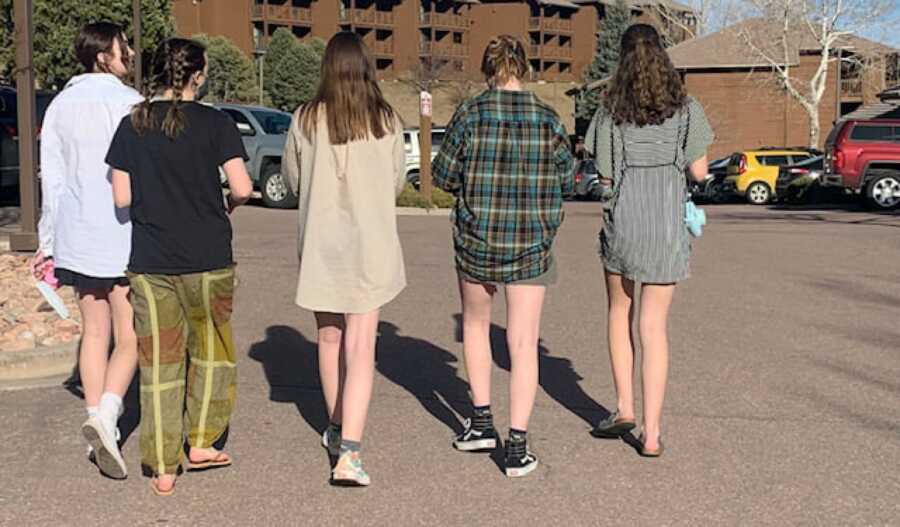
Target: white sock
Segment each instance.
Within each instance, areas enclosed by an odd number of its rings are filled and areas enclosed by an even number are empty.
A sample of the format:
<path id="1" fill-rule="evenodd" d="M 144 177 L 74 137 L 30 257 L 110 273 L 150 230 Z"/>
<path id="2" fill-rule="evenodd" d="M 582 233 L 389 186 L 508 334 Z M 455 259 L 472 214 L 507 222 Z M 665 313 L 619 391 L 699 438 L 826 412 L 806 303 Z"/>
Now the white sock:
<path id="1" fill-rule="evenodd" d="M 122 412 L 123 406 L 123 402 L 121 397 L 111 392 L 104 392 L 101 397 L 99 409 L 99 416 L 107 426 L 110 432 L 115 432 L 118 419 Z"/>
<path id="2" fill-rule="evenodd" d="M 89 406 L 87 407 L 86 408 L 87 414 L 89 418 L 98 416 L 99 412 L 99 406 Z"/>

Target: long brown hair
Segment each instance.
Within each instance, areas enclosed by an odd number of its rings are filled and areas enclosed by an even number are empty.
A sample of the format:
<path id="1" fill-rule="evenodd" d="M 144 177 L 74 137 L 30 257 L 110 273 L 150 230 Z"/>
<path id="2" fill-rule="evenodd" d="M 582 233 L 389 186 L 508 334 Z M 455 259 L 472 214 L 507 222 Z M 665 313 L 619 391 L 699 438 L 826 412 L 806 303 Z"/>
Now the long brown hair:
<path id="1" fill-rule="evenodd" d="M 181 38 L 172 38 L 163 42 L 154 53 L 150 63 L 144 101 L 133 108 L 131 115 L 132 125 L 139 134 L 152 130 L 161 129 L 170 140 L 176 138 L 185 127 L 185 117 L 181 105 L 184 90 L 195 73 L 204 71 L 206 64 L 205 46 L 195 41 Z M 152 98 L 159 96 L 171 89 L 173 93 L 173 99 L 166 115 L 161 124 L 157 122 L 151 111 Z"/>
<path id="2" fill-rule="evenodd" d="M 663 47 L 659 35 L 654 27 L 646 24 L 637 24 L 628 28 L 622 37 L 619 64 L 603 103 L 617 124 L 628 123 L 640 126 L 661 124 L 676 113 L 686 103 L 686 92 L 680 76 Z"/>
<path id="3" fill-rule="evenodd" d="M 524 80 L 529 70 L 525 49 L 520 40 L 513 36 L 507 35 L 501 35 L 494 38 L 488 43 L 483 56 L 481 70 L 484 75 L 489 86 L 493 88 L 505 84 L 511 79 Z"/>
<path id="4" fill-rule="evenodd" d="M 316 94 L 313 99 L 302 108 L 300 114 L 300 125 L 306 137 L 312 137 L 317 126 L 319 111 L 325 107 L 330 144 L 345 144 L 354 140 L 365 139 L 370 134 L 376 138 L 395 132 L 400 123 L 397 113 L 385 99 L 377 83 L 374 61 L 369 51 L 359 36 L 355 33 L 343 31 L 336 34 L 330 39 L 326 47 L 321 68 L 321 80 Z"/>
<path id="5" fill-rule="evenodd" d="M 123 29 L 120 25 L 109 22 L 95 22 L 83 26 L 75 40 L 74 46 L 76 57 L 86 72 L 90 73 L 95 71 L 109 73 L 107 66 L 98 61 L 97 55 L 102 54 L 112 55 L 115 42 L 119 43 L 122 62 L 126 67 L 130 67 L 130 58 L 127 52 L 127 42 L 125 38 Z"/>

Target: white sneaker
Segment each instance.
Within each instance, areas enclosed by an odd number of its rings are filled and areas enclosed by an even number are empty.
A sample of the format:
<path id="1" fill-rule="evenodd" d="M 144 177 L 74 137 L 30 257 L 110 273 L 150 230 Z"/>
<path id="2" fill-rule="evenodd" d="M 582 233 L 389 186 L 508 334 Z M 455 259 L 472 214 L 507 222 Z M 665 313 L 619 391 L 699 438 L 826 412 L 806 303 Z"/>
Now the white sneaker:
<path id="1" fill-rule="evenodd" d="M 127 477 L 127 469 L 118 447 L 116 439 L 118 430 L 113 431 L 107 430 L 99 417 L 90 417 L 82 426 L 82 433 L 93 450 L 98 467 L 103 474 L 115 479 L 123 479 Z"/>

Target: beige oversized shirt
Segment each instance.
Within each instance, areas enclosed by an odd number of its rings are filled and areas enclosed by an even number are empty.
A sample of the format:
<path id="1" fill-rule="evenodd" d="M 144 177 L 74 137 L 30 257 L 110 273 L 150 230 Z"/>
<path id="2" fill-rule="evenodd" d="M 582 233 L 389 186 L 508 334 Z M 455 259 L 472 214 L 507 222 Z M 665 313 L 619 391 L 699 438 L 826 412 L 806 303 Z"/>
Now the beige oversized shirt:
<path id="1" fill-rule="evenodd" d="M 405 183 L 405 153 L 401 124 L 396 124 L 395 131 L 379 139 L 371 137 L 341 145 L 331 145 L 324 110 L 319 112 L 319 122 L 314 137 L 306 137 L 299 127 L 299 110 L 294 116 L 286 144 L 283 165 L 290 184 L 299 197 L 299 279 L 295 304 L 308 310 L 337 313 L 366 313 L 381 307 L 397 296 L 406 285 L 404 262 L 397 229 L 395 202 Z"/>

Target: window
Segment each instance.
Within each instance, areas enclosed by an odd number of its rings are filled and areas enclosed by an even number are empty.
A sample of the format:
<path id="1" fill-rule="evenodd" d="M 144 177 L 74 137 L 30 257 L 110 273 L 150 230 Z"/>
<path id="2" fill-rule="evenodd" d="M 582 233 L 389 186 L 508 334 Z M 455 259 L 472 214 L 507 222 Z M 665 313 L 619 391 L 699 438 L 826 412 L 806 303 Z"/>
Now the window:
<path id="1" fill-rule="evenodd" d="M 856 125 L 851 132 L 850 139 L 860 141 L 892 141 L 893 129 L 891 126 L 883 125 Z"/>
<path id="2" fill-rule="evenodd" d="M 255 130 L 247 117 L 240 111 L 226 108 L 221 110 L 230 116 L 235 123 L 241 135 L 256 135 Z"/>
<path id="3" fill-rule="evenodd" d="M 431 136 L 432 138 L 432 149 L 435 150 L 439 149 L 442 143 L 445 133 L 444 131 L 433 131 Z"/>
<path id="4" fill-rule="evenodd" d="M 812 154 L 794 154 L 790 156 L 790 164 L 803 163 L 814 157 Z"/>
<path id="5" fill-rule="evenodd" d="M 290 129 L 291 121 L 291 116 L 276 112 L 258 111 L 251 111 L 252 114 L 260 124 L 266 134 L 277 135 L 285 134 Z"/>
<path id="6" fill-rule="evenodd" d="M 782 155 L 777 156 L 757 156 L 757 159 L 760 164 L 767 166 L 785 166 L 789 164 L 788 156 Z"/>

